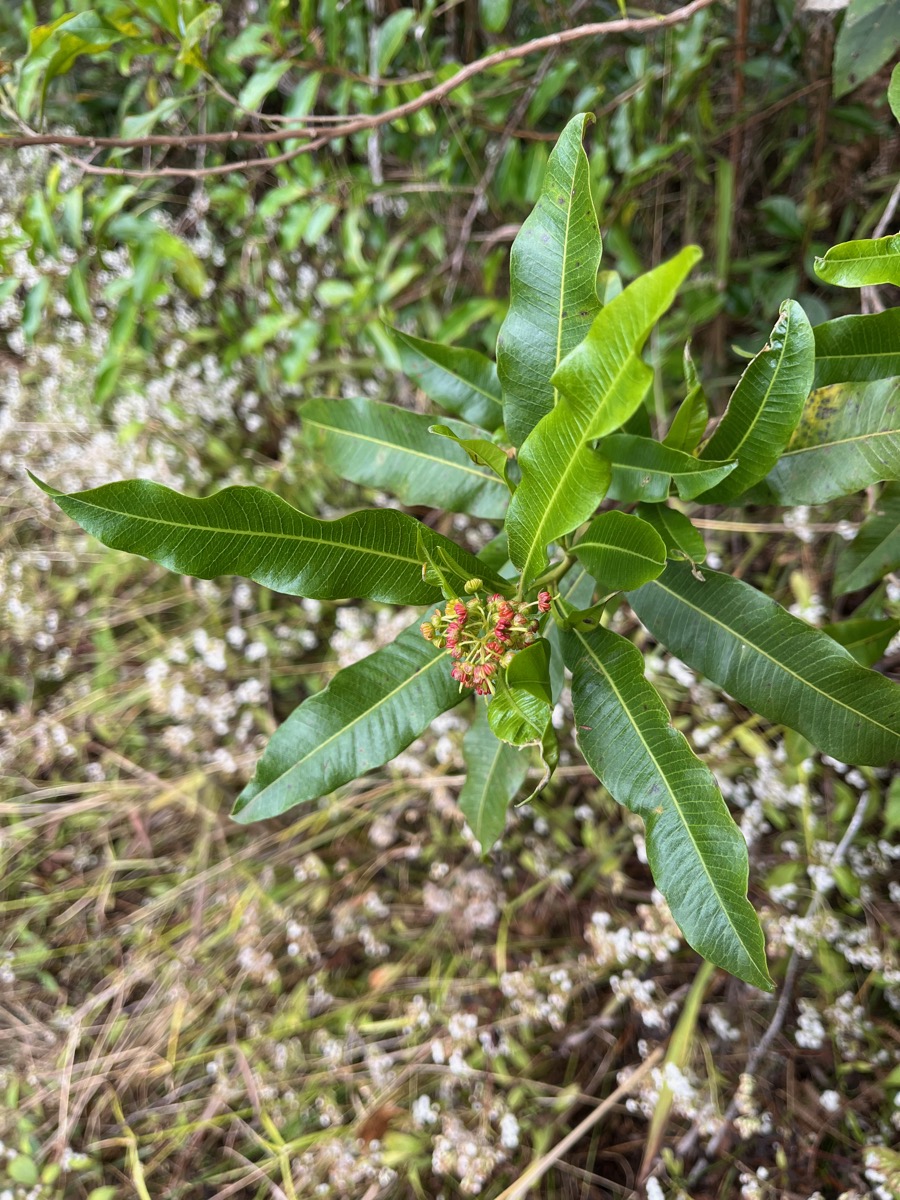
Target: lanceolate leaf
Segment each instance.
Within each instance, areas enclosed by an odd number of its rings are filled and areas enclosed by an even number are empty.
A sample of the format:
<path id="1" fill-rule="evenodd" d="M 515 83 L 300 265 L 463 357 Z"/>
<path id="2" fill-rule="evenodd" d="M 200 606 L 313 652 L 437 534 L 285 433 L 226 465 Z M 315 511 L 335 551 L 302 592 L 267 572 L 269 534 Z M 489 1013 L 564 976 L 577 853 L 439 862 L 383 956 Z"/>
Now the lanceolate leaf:
<path id="1" fill-rule="evenodd" d="M 706 556 L 705 542 L 701 534 L 683 513 L 666 505 L 656 504 L 641 504 L 636 511 L 637 515 L 653 527 L 665 542 L 668 557 L 677 558 L 686 558 L 695 563 L 702 563 Z"/>
<path id="2" fill-rule="evenodd" d="M 405 504 L 437 507 L 481 517 L 502 517 L 508 500 L 508 488 L 488 469 L 474 465 L 463 448 L 446 439 L 437 438 L 429 432 L 433 418 L 366 398 L 311 400 L 300 409 L 304 428 L 310 432 L 324 460 L 343 477 L 359 484 L 389 490 Z"/>
<path id="3" fill-rule="evenodd" d="M 603 594 L 635 588 L 659 575 L 663 569 L 666 559 L 666 547 L 664 541 L 652 527 L 637 516 L 611 510 L 596 517 L 583 536 L 575 545 L 573 551 L 599 585 L 599 591 Z"/>
<path id="4" fill-rule="evenodd" d="M 696 247 L 688 247 L 674 258 L 636 280 L 598 314 L 586 339 L 563 361 L 553 379 L 562 390 L 555 408 L 542 419 L 519 451 L 522 479 L 511 502 L 507 522 L 512 561 L 522 570 L 526 585 L 539 574 L 545 562 L 547 546 L 588 519 L 608 489 L 612 469 L 588 444 L 613 432 L 639 407 L 652 379 L 652 371 L 638 355 L 655 322 L 669 308 L 681 283 L 701 254 Z"/>
<path id="5" fill-rule="evenodd" d="M 429 341 L 392 329 L 403 370 L 432 401 L 451 415 L 457 416 L 492 432 L 501 425 L 503 417 L 500 385 L 495 364 L 485 356 L 471 349 L 449 346 Z"/>
<path id="6" fill-rule="evenodd" d="M 847 287 L 855 287 L 888 284 L 900 285 L 900 234 L 874 239 L 864 239 L 842 243 L 829 249 L 824 257 L 817 257 L 814 262 L 815 273 L 826 283 Z"/>
<path id="7" fill-rule="evenodd" d="M 690 945 L 709 960 L 747 982 L 769 991 L 772 987 L 766 967 L 763 935 L 756 914 L 747 899 L 748 859 L 745 841 L 731 818 L 710 770 L 694 755 L 683 735 L 672 728 L 665 706 L 643 674 L 642 656 L 634 645 L 613 632 L 600 628 L 588 634 L 573 630 L 565 639 L 567 662 L 573 673 L 573 701 L 579 745 L 587 762 L 616 801 L 642 817 L 645 824 L 647 855 L 654 878 Z"/>
<path id="8" fill-rule="evenodd" d="M 892 308 L 880 313 L 840 317 L 814 327 L 816 360 L 814 386 L 817 388 L 841 382 L 867 382 L 900 375 L 900 308 Z"/>
<path id="9" fill-rule="evenodd" d="M 667 498 L 673 480 L 680 499 L 689 500 L 710 489 L 739 467 L 736 461 L 701 460 L 683 451 L 648 438 L 620 432 L 604 438 L 598 448 L 598 453 L 612 465 L 612 480 L 608 494 L 610 498 L 624 502 L 640 500 L 650 503 L 662 502 Z"/>
<path id="10" fill-rule="evenodd" d="M 448 652 L 438 652 L 421 636 L 417 621 L 390 645 L 336 674 L 327 687 L 301 704 L 272 736 L 252 779 L 237 799 L 232 815 L 242 823 L 275 816 L 301 803 L 315 799 L 389 761 L 422 733 L 434 718 L 460 701 L 458 685 L 450 677 L 451 660 Z"/>
<path id="11" fill-rule="evenodd" d="M 799 425 L 786 450 L 766 479 L 777 503 L 787 505 L 818 504 L 859 491 L 877 481 L 900 480 L 900 379 L 894 378 L 866 384 L 835 385 L 818 390 L 810 396 Z"/>
<path id="12" fill-rule="evenodd" d="M 889 644 L 900 629 L 900 621 L 886 618 L 853 618 L 841 622 L 823 626 L 822 631 L 826 633 L 847 650 L 863 666 L 871 667 L 880 661 Z"/>
<path id="13" fill-rule="evenodd" d="M 470 436 L 480 431 L 473 429 L 466 431 L 467 436 L 462 436 L 447 425 L 435 424 L 429 426 L 429 432 L 435 435 L 447 438 L 457 443 L 471 461 L 477 465 L 488 467 L 510 490 L 514 490 L 509 482 L 508 475 L 510 459 L 502 448 L 485 437 Z"/>
<path id="14" fill-rule="evenodd" d="M 497 738 L 514 745 L 539 744 L 550 720 L 551 706 L 548 700 L 540 698 L 524 687 L 510 687 L 500 675 L 497 682 L 495 692 L 488 705 L 488 716 L 490 727 Z"/>
<path id="15" fill-rule="evenodd" d="M 463 755 L 466 767 L 467 777 L 459 796 L 459 806 L 485 854 L 503 833 L 508 806 L 524 782 L 529 767 L 529 751 L 518 749 L 495 737 L 489 726 L 487 706 L 479 700 L 475 720 L 463 739 Z"/>
<path id="16" fill-rule="evenodd" d="M 883 490 L 871 514 L 862 525 L 855 539 L 842 547 L 835 565 L 834 591 L 837 595 L 851 592 L 881 581 L 888 573 L 900 569 L 900 484 L 888 484 Z"/>
<path id="17" fill-rule="evenodd" d="M 568 123 L 550 157 L 540 199 L 513 242 L 510 263 L 510 307 L 498 338 L 498 372 L 502 384 L 505 425 L 513 444 L 519 446 L 541 418 L 553 408 L 556 396 L 550 380 L 559 362 L 586 334 L 599 307 L 596 288 L 602 242 L 591 196 L 588 161 L 581 142 L 591 115 L 579 114 Z"/>
<path id="18" fill-rule="evenodd" d="M 850 0 L 835 43 L 833 73 L 834 96 L 841 97 L 875 74 L 882 65 L 890 61 L 900 49 L 900 10 L 894 0 Z"/>
<path id="19" fill-rule="evenodd" d="M 521 688 L 549 704 L 552 698 L 552 691 L 549 670 L 551 654 L 551 647 L 549 642 L 543 638 L 538 638 L 532 645 L 516 653 L 506 672 L 506 680 L 510 687 Z"/>
<path id="20" fill-rule="evenodd" d="M 825 752 L 847 763 L 885 766 L 900 757 L 900 688 L 883 676 L 860 667 L 846 651 L 825 634 L 786 612 L 781 606 L 738 579 L 704 569 L 704 582 L 694 578 L 688 565 L 671 562 L 661 576 L 628 596 L 634 611 L 655 638 L 685 662 L 770 721 L 792 727 Z"/>
<path id="21" fill-rule="evenodd" d="M 699 453 L 700 460 L 738 460 L 738 466 L 728 477 L 704 494 L 705 502 L 726 503 L 765 477 L 775 463 L 796 427 L 812 384 L 814 368 L 814 338 L 810 324 L 802 308 L 794 301 L 786 301 L 767 344 L 746 368 L 733 393 L 725 413 L 712 436 Z"/>
<path id="22" fill-rule="evenodd" d="M 417 537 L 423 535 L 434 552 L 442 548 L 472 576 L 480 574 L 478 560 L 409 516 L 392 510 L 361 511 L 325 522 L 299 512 L 278 497 L 257 487 L 230 487 L 204 499 L 189 498 L 157 484 L 141 480 L 114 483 L 66 496 L 31 476 L 83 529 L 111 548 L 138 554 L 180 573 L 206 578 L 229 574 L 242 575 L 276 591 L 322 599 L 361 597 L 392 603 L 425 604 L 441 598 L 440 588 L 422 581 L 423 560 L 417 551 Z"/>
<path id="23" fill-rule="evenodd" d="M 684 350 L 684 370 L 687 393 L 674 418 L 663 443 L 675 449 L 690 452 L 695 449 L 704 434 L 709 417 L 709 406 L 705 391 L 695 368 L 688 343 Z"/>

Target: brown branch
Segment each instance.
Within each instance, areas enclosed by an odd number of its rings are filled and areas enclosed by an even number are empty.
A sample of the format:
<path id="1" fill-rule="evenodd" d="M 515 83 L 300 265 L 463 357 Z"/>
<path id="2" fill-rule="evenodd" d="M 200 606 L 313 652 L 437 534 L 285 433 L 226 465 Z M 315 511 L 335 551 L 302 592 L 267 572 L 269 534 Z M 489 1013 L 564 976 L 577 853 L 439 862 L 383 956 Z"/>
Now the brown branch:
<path id="1" fill-rule="evenodd" d="M 258 167 L 271 168 L 326 146 L 330 141 L 397 121 L 445 98 L 472 78 L 496 66 L 537 53 L 544 53 L 584 39 L 619 34 L 651 33 L 681 23 L 712 4 L 715 0 L 692 0 L 669 14 L 657 14 L 642 18 L 622 18 L 607 22 L 591 23 L 535 38 L 525 43 L 500 50 L 465 65 L 450 78 L 413 99 L 382 113 L 358 116 L 328 129 L 287 128 L 249 135 L 229 132 L 223 135 L 202 135 L 205 142 L 249 140 L 257 143 L 310 138 L 304 144 L 270 157 L 260 157 L 198 169 L 168 167 L 146 170 L 99 166 L 81 161 L 79 165 L 87 174 L 134 178 L 195 178 L 222 175 Z M 72 146 L 82 145 L 89 149 L 99 149 L 108 146 L 127 149 L 163 144 L 171 147 L 193 143 L 200 135 L 185 135 L 169 138 L 153 135 L 140 139 L 101 139 L 88 137 L 81 142 L 59 135 L 30 134 L 16 138 L 0 138 L 0 144 L 18 148 L 29 145 Z"/>

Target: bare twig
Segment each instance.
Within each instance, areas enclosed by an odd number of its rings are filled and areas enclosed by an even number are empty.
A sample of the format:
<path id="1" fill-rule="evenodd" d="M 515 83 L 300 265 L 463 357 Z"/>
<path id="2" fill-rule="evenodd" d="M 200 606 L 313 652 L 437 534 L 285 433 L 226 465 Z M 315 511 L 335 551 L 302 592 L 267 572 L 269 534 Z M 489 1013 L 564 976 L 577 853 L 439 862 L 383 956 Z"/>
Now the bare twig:
<path id="1" fill-rule="evenodd" d="M 226 133 L 224 141 L 281 141 L 308 138 L 304 143 L 273 156 L 265 156 L 198 169 L 167 167 L 144 170 L 100 166 L 82 161 L 78 163 L 87 174 L 134 178 L 196 178 L 214 176 L 260 167 L 269 169 L 326 146 L 330 141 L 382 126 L 410 116 L 428 106 L 441 101 L 471 79 L 496 66 L 537 53 L 545 53 L 585 39 L 622 34 L 650 33 L 682 23 L 712 4 L 715 0 L 692 0 L 670 13 L 640 18 L 622 18 L 606 22 L 589 23 L 542 36 L 516 46 L 507 47 L 467 64 L 448 79 L 417 97 L 382 113 L 359 115 L 325 130 L 298 126 L 249 135 Z M 95 138 L 79 143 L 60 135 L 43 135 L 30 132 L 17 138 L 0 139 L 12 148 L 40 144 L 57 147 L 82 145 L 94 150 L 108 146 L 131 149 L 160 143 L 146 139 L 107 139 L 102 144 Z M 171 137 L 167 144 L 172 147 L 187 144 L 181 137 Z M 189 139 L 200 135 L 183 135 Z"/>

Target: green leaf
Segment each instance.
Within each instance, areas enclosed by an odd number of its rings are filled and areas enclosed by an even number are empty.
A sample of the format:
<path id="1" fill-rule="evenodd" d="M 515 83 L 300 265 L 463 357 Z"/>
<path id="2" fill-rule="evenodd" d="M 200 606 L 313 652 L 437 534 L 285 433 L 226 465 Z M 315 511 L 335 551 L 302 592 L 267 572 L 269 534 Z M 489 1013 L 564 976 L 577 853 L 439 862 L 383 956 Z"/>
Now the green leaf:
<path id="1" fill-rule="evenodd" d="M 835 385 L 815 391 L 809 398 L 800 423 L 786 450 L 766 479 L 777 503 L 787 505 L 818 504 L 859 491 L 878 481 L 900 480 L 900 379 L 892 378 L 868 384 Z"/>
<path id="2" fill-rule="evenodd" d="M 756 915 L 747 898 L 748 862 L 746 843 L 727 810 L 711 771 L 694 755 L 683 735 L 671 726 L 668 713 L 652 685 L 644 678 L 642 658 L 636 646 L 613 632 L 600 628 L 590 633 L 572 632 L 565 637 L 567 663 L 573 673 L 573 703 L 579 745 L 587 762 L 616 801 L 644 819 L 647 856 L 656 883 L 690 945 L 707 959 L 756 987 L 773 990 L 765 962 L 764 938 Z"/>
<path id="3" fill-rule="evenodd" d="M 847 620 L 823 626 L 822 631 L 826 633 L 847 650 L 857 662 L 866 667 L 872 667 L 881 660 L 888 646 L 900 629 L 900 620 L 885 618 L 852 618 Z"/>
<path id="4" fill-rule="evenodd" d="M 894 0 L 850 0 L 834 47 L 833 77 L 834 95 L 839 98 L 868 79 L 900 51 L 900 9 Z"/>
<path id="5" fill-rule="evenodd" d="M 538 638 L 534 643 L 516 653 L 506 671 L 506 682 L 512 688 L 520 688 L 548 704 L 552 702 L 552 691 L 550 675 L 551 645 L 545 638 Z"/>
<path id="6" fill-rule="evenodd" d="M 428 398 L 447 412 L 492 432 L 501 425 L 503 417 L 500 386 L 495 363 L 477 351 L 424 340 L 391 328 L 391 333 L 396 342 L 403 372 L 412 379 Z"/>
<path id="7" fill-rule="evenodd" d="M 501 33 L 509 20 L 513 0 L 479 0 L 479 13 L 482 26 L 486 31 L 493 33 Z"/>
<path id="8" fill-rule="evenodd" d="M 668 432 L 663 440 L 663 444 L 688 453 L 694 450 L 699 443 L 705 431 L 709 418 L 709 406 L 706 394 L 691 357 L 689 344 L 686 343 L 684 350 L 684 370 L 687 393 L 674 418 Z"/>
<path id="9" fill-rule="evenodd" d="M 510 505 L 507 523 L 512 561 L 522 571 L 526 587 L 544 568 L 547 546 L 588 519 L 607 491 L 611 478 L 611 466 L 587 444 L 604 437 L 623 424 L 641 403 L 654 375 L 638 355 L 655 322 L 669 308 L 681 283 L 700 256 L 700 250 L 690 246 L 668 262 L 640 277 L 598 313 L 585 340 L 562 361 L 553 378 L 561 391 L 556 407 L 539 422 L 518 453 L 523 476 Z"/>
<path id="10" fill-rule="evenodd" d="M 893 114 L 896 120 L 900 123 L 900 63 L 893 69 L 888 90 L 888 99 Z"/>
<path id="11" fill-rule="evenodd" d="M 439 652 L 421 636 L 417 621 L 389 645 L 338 673 L 324 690 L 303 702 L 271 737 L 253 778 L 237 798 L 232 815 L 242 823 L 274 817 L 297 805 L 327 795 L 336 788 L 389 761 L 420 735 L 437 716 L 455 705 L 461 698 L 457 684 L 449 676 L 452 661 L 447 651 Z"/>
<path id="12" fill-rule="evenodd" d="M 738 467 L 727 478 L 703 494 L 704 503 L 727 503 L 764 478 L 777 461 L 797 425 L 812 384 L 814 368 L 814 338 L 809 321 L 800 305 L 791 300 L 784 303 L 767 344 L 745 369 L 732 395 L 725 413 L 714 432 L 699 453 L 700 460 L 738 460 Z"/>
<path id="13" fill-rule="evenodd" d="M 26 1187 L 32 1187 L 38 1183 L 39 1179 L 38 1167 L 32 1158 L 23 1154 L 17 1154 L 9 1161 L 6 1169 L 11 1180 Z"/>
<path id="14" fill-rule="evenodd" d="M 459 806 L 485 854 L 503 833 L 508 806 L 520 789 L 528 770 L 528 754 L 495 737 L 489 725 L 487 705 L 478 702 L 475 719 L 463 740 L 463 756 L 466 767 L 467 777 L 459 796 Z"/>
<path id="15" fill-rule="evenodd" d="M 16 103 L 19 114 L 27 120 L 32 112 L 37 92 L 40 85 L 40 106 L 42 110 L 48 87 L 52 80 L 68 73 L 79 57 L 88 54 L 98 54 L 137 32 L 133 25 L 126 23 L 119 25 L 107 21 L 96 12 L 89 10 L 65 14 L 50 24 L 35 26 L 29 34 L 29 50 L 21 65 L 16 92 Z"/>
<path id="16" fill-rule="evenodd" d="M 512 492 L 515 488 L 508 479 L 510 460 L 506 452 L 500 446 L 484 437 L 462 437 L 447 425 L 436 424 L 429 426 L 429 432 L 435 435 L 447 438 L 457 443 L 463 450 L 471 461 L 477 465 L 488 467 Z M 477 433 L 473 428 L 470 432 Z"/>
<path id="17" fill-rule="evenodd" d="M 696 580 L 687 564 L 669 563 L 663 575 L 628 596 L 633 609 L 652 635 L 682 660 L 768 720 L 796 730 L 824 752 L 846 763 L 884 766 L 900 756 L 900 688 L 881 675 L 863 668 L 827 635 L 787 613 L 780 605 L 736 578 L 704 569 L 704 581 Z"/>
<path id="18" fill-rule="evenodd" d="M 603 593 L 631 590 L 659 575 L 664 567 L 666 559 L 666 545 L 654 528 L 639 517 L 618 511 L 610 511 L 596 517 L 583 536 L 574 546 L 573 553 L 585 565 Z"/>
<path id="19" fill-rule="evenodd" d="M 814 266 L 815 273 L 826 283 L 846 287 L 855 287 L 888 284 L 900 285 L 900 234 L 874 239 L 862 239 L 839 244 L 829 249 L 824 257 L 815 257 Z"/>
<path id="20" fill-rule="evenodd" d="M 475 466 L 463 449 L 447 440 L 433 437 L 429 431 L 433 418 L 366 398 L 311 400 L 300 409 L 304 429 L 312 432 L 312 440 L 327 464 L 341 476 L 361 485 L 387 489 L 405 504 L 437 507 L 488 518 L 503 516 L 508 500 L 508 488 L 489 470 Z"/>
<path id="21" fill-rule="evenodd" d="M 473 577 L 481 573 L 478 560 L 410 516 L 391 510 L 362 510 L 334 520 L 321 521 L 296 510 L 280 498 L 257 487 L 229 487 L 203 499 L 188 498 L 161 485 L 142 480 L 123 481 L 65 496 L 31 475 L 32 480 L 89 533 L 111 548 L 142 555 L 176 572 L 207 579 L 226 574 L 242 575 L 276 591 L 318 599 L 361 597 L 391 603 L 424 604 L 440 599 L 440 590 L 422 580 L 423 560 L 417 552 L 417 537 L 424 537 L 433 552 L 444 550 Z"/>
<path id="22" fill-rule="evenodd" d="M 547 726 L 550 721 L 551 709 L 550 702 L 535 695 L 524 687 L 510 687 L 500 674 L 495 685 L 495 691 L 488 704 L 488 718 L 491 729 L 496 737 L 513 745 L 540 744 Z"/>
<path id="23" fill-rule="evenodd" d="M 599 309 L 596 287 L 602 242 L 591 195 L 589 165 L 581 140 L 592 115 L 583 112 L 570 119 L 551 154 L 538 203 L 521 228 L 513 244 L 510 259 L 510 305 L 497 342 L 498 373 L 502 384 L 505 425 L 513 444 L 519 447 L 541 418 L 553 409 L 557 396 L 550 378 L 565 355 L 582 341 Z"/>
<path id="24" fill-rule="evenodd" d="M 814 327 L 816 360 L 814 384 L 816 388 L 842 382 L 869 382 L 893 376 L 900 375 L 900 308 L 891 308 L 879 313 L 867 315 L 854 315 L 837 318 Z"/>
<path id="25" fill-rule="evenodd" d="M 702 563 L 706 556 L 706 548 L 702 534 L 693 525 L 686 515 L 666 505 L 652 504 L 643 504 L 638 506 L 635 514 L 653 527 L 665 543 L 668 557 L 679 558 L 686 558 L 694 563 Z"/>
<path id="26" fill-rule="evenodd" d="M 376 37 L 375 55 L 379 76 L 384 74 L 403 45 L 408 33 L 416 18 L 416 12 L 410 8 L 401 8 L 391 14 L 379 27 Z"/>
<path id="27" fill-rule="evenodd" d="M 681 500 L 689 500 L 710 489 L 739 467 L 736 461 L 701 460 L 686 452 L 648 438 L 625 433 L 611 435 L 602 440 L 596 452 L 612 465 L 612 479 L 608 494 L 609 498 L 624 502 L 641 501 L 653 504 L 667 500 L 673 480 Z"/>
<path id="28" fill-rule="evenodd" d="M 291 62 L 287 60 L 279 60 L 266 63 L 255 71 L 246 82 L 238 94 L 237 101 L 239 107 L 250 112 L 256 111 L 261 103 L 278 85 L 283 76 L 291 69 Z"/>
<path id="29" fill-rule="evenodd" d="M 888 484 L 883 490 L 871 513 L 863 523 L 855 539 L 843 545 L 837 557 L 834 575 L 834 592 L 838 595 L 858 590 L 880 581 L 889 573 L 900 569 L 900 485 Z"/>

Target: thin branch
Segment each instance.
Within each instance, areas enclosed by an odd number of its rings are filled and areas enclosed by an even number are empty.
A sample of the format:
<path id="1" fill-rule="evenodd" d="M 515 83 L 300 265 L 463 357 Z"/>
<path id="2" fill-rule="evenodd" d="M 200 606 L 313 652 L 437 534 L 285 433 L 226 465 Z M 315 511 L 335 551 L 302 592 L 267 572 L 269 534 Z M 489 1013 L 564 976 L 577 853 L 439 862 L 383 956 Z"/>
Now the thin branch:
<path id="1" fill-rule="evenodd" d="M 471 79 L 496 66 L 537 53 L 544 53 L 585 39 L 621 34 L 652 33 L 683 22 L 713 4 L 715 0 L 692 0 L 672 13 L 586 24 L 539 37 L 519 45 L 505 48 L 465 65 L 450 78 L 413 99 L 382 113 L 356 116 L 323 132 L 302 127 L 278 129 L 255 135 L 225 134 L 223 141 L 251 140 L 255 142 L 293 140 L 303 137 L 309 138 L 304 144 L 270 157 L 266 156 L 197 169 L 166 167 L 148 170 L 98 166 L 81 161 L 81 166 L 87 174 L 134 178 L 197 178 L 222 175 L 258 167 L 269 169 L 326 146 L 329 142 L 400 120 L 444 99 Z M 17 148 L 30 145 L 72 146 L 74 142 L 63 135 L 31 134 L 16 138 L 0 138 L 0 143 Z M 158 144 L 159 134 L 143 139 L 87 139 L 84 145 L 92 150 L 108 145 L 129 149 Z M 185 145 L 184 137 L 193 139 L 200 135 L 168 138 L 168 146 Z M 206 141 L 218 139 L 218 135 L 206 135 Z"/>

